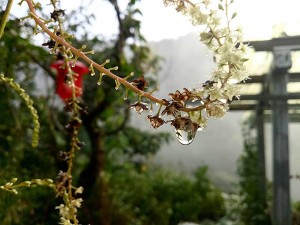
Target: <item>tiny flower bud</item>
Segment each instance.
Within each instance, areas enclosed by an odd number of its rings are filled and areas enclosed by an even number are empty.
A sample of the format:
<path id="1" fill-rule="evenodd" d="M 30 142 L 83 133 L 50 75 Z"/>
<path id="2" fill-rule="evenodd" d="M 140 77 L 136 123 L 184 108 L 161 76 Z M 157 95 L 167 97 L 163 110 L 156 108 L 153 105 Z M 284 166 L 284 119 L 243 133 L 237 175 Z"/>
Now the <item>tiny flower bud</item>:
<path id="1" fill-rule="evenodd" d="M 25 186 L 29 187 L 31 185 L 31 181 L 26 181 L 24 182 Z"/>
<path id="2" fill-rule="evenodd" d="M 11 183 L 13 183 L 17 182 L 17 178 L 13 178 L 11 181 Z"/>
<path id="3" fill-rule="evenodd" d="M 47 181 L 49 183 L 53 183 L 53 180 L 51 179 L 47 179 L 44 181 Z"/>

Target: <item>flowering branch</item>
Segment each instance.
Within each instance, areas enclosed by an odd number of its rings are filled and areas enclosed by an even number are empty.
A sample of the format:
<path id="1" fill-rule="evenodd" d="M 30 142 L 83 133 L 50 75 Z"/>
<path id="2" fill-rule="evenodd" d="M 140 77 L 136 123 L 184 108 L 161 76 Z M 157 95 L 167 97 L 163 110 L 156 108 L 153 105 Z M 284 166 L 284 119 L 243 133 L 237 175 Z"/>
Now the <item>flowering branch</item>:
<path id="1" fill-rule="evenodd" d="M 131 90 L 138 94 L 139 100 L 130 106 L 140 113 L 148 109 L 148 104 L 142 102 L 142 97 L 146 98 L 153 102 L 165 107 L 161 114 L 157 113 L 156 115 L 148 117 L 153 127 L 156 128 L 165 123 L 170 123 L 177 131 L 192 132 L 189 136 L 193 138 L 197 130 L 201 130 L 206 127 L 208 117 L 222 118 L 229 107 L 230 102 L 239 95 L 239 89 L 235 84 L 244 80 L 248 77 L 244 63 L 247 59 L 246 55 L 248 50 L 247 46 L 241 43 L 241 31 L 238 29 L 232 31 L 230 28 L 230 23 L 236 16 L 235 12 L 230 15 L 229 8 L 233 1 L 220 1 L 215 9 L 213 5 L 209 0 L 204 0 L 199 4 L 195 4 L 188 0 L 164 0 L 165 5 L 172 5 L 176 6 L 176 10 L 189 17 L 193 25 L 206 26 L 200 34 L 200 39 L 214 54 L 214 59 L 217 68 L 212 74 L 212 78 L 199 86 L 189 90 L 185 88 L 182 93 L 178 90 L 174 93 L 170 93 L 171 100 L 157 98 L 150 93 L 145 92 L 147 81 L 142 77 L 131 82 L 127 81 L 128 77 L 122 78 L 114 74 L 111 70 L 117 70 L 117 67 L 109 68 L 104 67 L 109 61 L 99 64 L 89 58 L 86 53 L 93 53 L 93 51 L 83 52 L 84 46 L 80 49 L 75 48 L 66 40 L 68 36 L 63 34 L 55 29 L 52 31 L 47 27 L 44 19 L 38 17 L 35 11 L 35 6 L 31 0 L 25 0 L 30 10 L 29 17 L 33 18 L 36 23 L 41 29 L 49 35 L 54 44 L 53 53 L 60 44 L 64 50 L 66 55 L 72 57 L 75 55 L 75 61 L 80 58 L 87 62 L 90 66 L 91 75 L 95 75 L 94 68 L 96 68 L 100 73 L 98 84 L 101 84 L 103 75 L 107 75 L 115 80 L 117 91 L 121 83 L 126 89 L 126 93 Z M 165 114 L 174 117 L 172 120 L 165 120 L 160 117 Z M 221 17 L 225 17 L 226 23 L 222 23 Z M 177 135 L 180 140 L 183 134 Z M 238 42 L 240 44 L 238 48 L 236 46 Z"/>
<path id="2" fill-rule="evenodd" d="M 165 5 L 174 5 L 177 11 L 190 18 L 193 25 L 202 27 L 200 34 L 200 40 L 213 52 L 216 68 L 213 72 L 210 79 L 194 88 L 190 89 L 185 88 L 181 91 L 177 90 L 169 95 L 171 99 L 160 99 L 153 96 L 154 91 L 146 92 L 147 82 L 143 76 L 128 82 L 128 79 L 133 76 L 132 72 L 124 78 L 120 77 L 113 73 L 119 67 L 105 68 L 109 61 L 99 64 L 86 55 L 95 53 L 92 51 L 84 51 L 85 45 L 80 48 L 76 48 L 67 41 L 71 36 L 64 31 L 63 21 L 60 17 L 64 14 L 64 10 L 57 9 L 55 0 L 51 0 L 54 10 L 51 14 L 51 19 L 47 20 L 40 17 L 36 14 L 35 8 L 40 7 L 31 0 L 23 0 L 19 3 L 26 2 L 30 12 L 26 18 L 32 18 L 35 22 L 35 32 L 40 27 L 42 31 L 49 35 L 50 40 L 42 45 L 51 48 L 51 53 L 57 53 L 61 54 L 68 84 L 72 92 L 69 99 L 65 101 L 66 105 L 65 109 L 70 113 L 70 119 L 66 127 L 70 137 L 70 143 L 69 150 L 61 153 L 62 158 L 67 162 L 67 170 L 59 172 L 55 183 L 50 179 L 36 179 L 16 184 L 16 178 L 1 186 L 0 189 L 17 194 L 17 187 L 30 187 L 36 185 L 45 185 L 55 189 L 57 197 L 63 198 L 63 203 L 56 207 L 59 211 L 61 224 L 71 224 L 78 225 L 77 210 L 81 205 L 82 199 L 76 196 L 83 192 L 83 187 L 73 187 L 73 163 L 76 152 L 84 145 L 78 138 L 79 129 L 82 123 L 81 117 L 86 111 L 78 99 L 78 90 L 75 82 L 78 77 L 73 68 L 76 64 L 76 60 L 81 58 L 88 64 L 92 77 L 95 73 L 95 68 L 101 73 L 98 82 L 100 86 L 104 74 L 115 80 L 116 90 L 122 85 L 126 88 L 126 97 L 129 89 L 138 95 L 138 101 L 130 105 L 140 114 L 149 109 L 147 103 L 142 102 L 143 98 L 148 99 L 151 103 L 155 102 L 159 104 L 159 108 L 156 114 L 147 116 L 154 129 L 158 128 L 167 122 L 175 128 L 177 138 L 181 144 L 191 144 L 197 132 L 205 128 L 209 117 L 219 118 L 223 117 L 228 109 L 231 101 L 239 96 L 239 89 L 235 84 L 248 78 L 245 65 L 248 47 L 241 43 L 241 31 L 237 29 L 231 29 L 231 22 L 236 16 L 235 12 L 231 14 L 229 10 L 233 0 L 220 0 L 216 7 L 208 0 L 202 0 L 198 5 L 188 0 L 164 0 Z M 39 125 L 37 112 L 33 106 L 33 102 L 21 87 L 0 73 L 0 81 L 5 82 L 16 91 L 23 98 L 33 117 L 34 127 L 33 131 L 32 146 L 37 146 Z M 4 29 L 12 1 L 9 0 L 4 17 L 0 25 L 0 38 Z M 47 24 L 57 22 L 53 29 L 48 28 Z M 221 18 L 225 18 L 225 24 Z"/>
<path id="3" fill-rule="evenodd" d="M 34 125 L 32 137 L 32 147 L 36 147 L 38 145 L 39 137 L 39 131 L 40 127 L 38 114 L 36 109 L 34 108 L 33 103 L 33 102 L 30 97 L 25 91 L 25 90 L 21 88 L 19 84 L 15 83 L 12 78 L 8 78 L 6 77 L 2 74 L 0 74 L 0 82 L 3 82 L 10 86 L 13 90 L 15 90 L 24 101 L 32 116 Z"/>
<path id="4" fill-rule="evenodd" d="M 68 52 L 70 51 L 78 58 L 80 58 L 87 62 L 87 63 L 93 67 L 97 68 L 100 72 L 109 76 L 113 79 L 124 85 L 127 88 L 151 100 L 160 104 L 164 104 L 162 100 L 157 98 L 146 92 L 144 92 L 140 90 L 125 79 L 118 76 L 111 72 L 111 70 L 107 69 L 102 65 L 97 63 L 88 57 L 83 51 L 79 50 L 67 42 L 64 38 L 60 37 L 47 28 L 47 27 L 43 21 L 37 15 L 35 11 L 34 6 L 31 0 L 26 0 L 30 10 L 30 14 L 29 14 L 41 28 L 44 32 L 48 34 L 51 39 L 60 44 L 63 46 L 65 46 Z"/>
<path id="5" fill-rule="evenodd" d="M 18 194 L 17 189 L 17 188 L 24 187 L 42 186 L 46 186 L 55 189 L 55 185 L 53 184 L 53 180 L 51 179 L 34 179 L 30 181 L 24 181 L 17 184 L 16 183 L 18 179 L 17 178 L 13 178 L 10 182 L 8 182 L 5 184 L 0 186 L 0 189 L 16 194 Z"/>

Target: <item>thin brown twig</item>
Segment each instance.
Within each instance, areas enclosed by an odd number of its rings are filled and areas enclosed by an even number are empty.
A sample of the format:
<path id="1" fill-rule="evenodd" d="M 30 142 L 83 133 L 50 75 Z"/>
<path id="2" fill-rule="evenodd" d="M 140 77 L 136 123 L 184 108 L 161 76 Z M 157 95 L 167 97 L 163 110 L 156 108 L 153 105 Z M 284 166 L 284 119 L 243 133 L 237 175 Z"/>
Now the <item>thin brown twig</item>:
<path id="1" fill-rule="evenodd" d="M 35 10 L 31 0 L 26 0 L 30 10 L 30 15 L 41 28 L 44 32 L 48 34 L 53 40 L 64 46 L 68 49 L 79 58 L 81 58 L 89 64 L 91 64 L 101 72 L 109 76 L 115 80 L 117 80 L 127 88 L 128 88 L 141 95 L 151 100 L 160 104 L 164 104 L 162 100 L 155 97 L 146 92 L 144 92 L 140 90 L 136 87 L 122 78 L 121 78 L 114 74 L 109 70 L 92 60 L 88 57 L 81 51 L 76 48 L 67 42 L 62 38 L 56 35 L 47 28 L 43 21 L 39 18 L 35 12 Z"/>
<path id="2" fill-rule="evenodd" d="M 99 64 L 94 61 L 87 56 L 80 50 L 79 50 L 70 44 L 63 38 L 58 36 L 47 28 L 47 27 L 44 23 L 37 15 L 35 11 L 34 6 L 31 0 L 25 0 L 28 5 L 30 11 L 29 16 L 33 18 L 38 26 L 46 33 L 55 41 L 71 51 L 77 57 L 82 59 L 90 65 L 91 65 L 96 68 L 102 73 L 108 75 L 108 76 L 124 85 L 125 87 L 146 98 L 161 105 L 165 105 L 165 102 L 161 99 L 157 98 L 149 93 L 142 91 L 132 84 L 126 80 L 116 75 L 110 71 L 110 70 Z M 203 109 L 203 106 L 196 106 L 198 107 L 188 108 L 182 108 L 181 111 L 189 112 L 192 111 L 196 111 L 200 109 Z"/>

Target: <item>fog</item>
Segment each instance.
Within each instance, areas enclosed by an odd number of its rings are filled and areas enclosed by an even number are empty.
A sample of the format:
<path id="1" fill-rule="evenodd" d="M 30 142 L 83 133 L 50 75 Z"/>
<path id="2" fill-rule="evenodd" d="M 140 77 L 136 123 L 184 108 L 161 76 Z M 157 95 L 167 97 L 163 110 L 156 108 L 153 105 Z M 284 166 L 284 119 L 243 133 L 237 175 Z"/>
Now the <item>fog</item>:
<path id="1" fill-rule="evenodd" d="M 238 179 L 236 171 L 238 159 L 243 150 L 243 140 L 241 132 L 241 123 L 248 116 L 250 112 L 229 112 L 221 119 L 209 119 L 206 131 L 198 132 L 194 141 L 189 145 L 181 145 L 176 139 L 174 129 L 167 124 L 157 130 L 160 131 L 167 131 L 174 134 L 171 143 L 163 145 L 161 149 L 154 159 L 154 162 L 181 171 L 191 172 L 200 165 L 209 165 L 209 174 L 212 181 L 221 188 L 228 191 L 233 190 Z M 158 81 L 160 89 L 156 96 L 164 98 L 168 98 L 168 93 L 180 90 L 184 87 L 189 88 L 194 86 L 209 79 L 210 73 L 213 68 L 212 58 L 209 53 L 205 48 L 198 40 L 196 35 L 194 33 L 175 39 L 170 39 L 157 42 L 151 44 L 154 53 L 163 56 L 162 69 L 158 77 Z M 290 157 L 290 171 L 292 175 L 299 174 L 300 170 L 299 160 L 300 160 L 298 135 L 300 130 L 298 123 L 289 123 Z M 266 150 L 266 169 L 268 180 L 272 180 L 272 141 L 271 132 L 272 127 L 270 123 L 266 123 L 265 128 L 266 138 L 265 142 Z M 145 116 L 132 116 L 132 123 L 155 132 L 151 127 Z M 292 179 L 291 182 L 291 195 L 293 200 L 300 200 L 299 184 L 299 180 Z"/>

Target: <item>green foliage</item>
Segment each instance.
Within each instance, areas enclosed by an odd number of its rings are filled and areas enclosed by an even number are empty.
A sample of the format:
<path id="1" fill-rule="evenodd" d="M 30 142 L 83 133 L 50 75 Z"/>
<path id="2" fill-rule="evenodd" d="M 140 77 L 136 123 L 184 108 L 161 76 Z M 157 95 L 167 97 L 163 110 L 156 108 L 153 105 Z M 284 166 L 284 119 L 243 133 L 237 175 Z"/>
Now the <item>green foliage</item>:
<path id="1" fill-rule="evenodd" d="M 111 190 L 111 194 L 113 201 L 113 205 L 118 209 L 114 212 L 112 224 L 147 224 L 176 225 L 181 222 L 186 221 L 200 222 L 205 219 L 217 220 L 225 214 L 224 201 L 219 190 L 212 186 L 206 175 L 207 167 L 199 168 L 192 179 L 183 174 L 177 174 L 171 171 L 167 171 L 157 167 L 153 167 L 145 165 L 140 172 L 127 165 L 128 166 L 116 170 L 110 180 Z"/>
<path id="2" fill-rule="evenodd" d="M 300 202 L 298 201 L 296 202 L 294 202 L 292 206 L 292 224 L 295 225 L 299 225 L 300 223 Z"/>
<path id="3" fill-rule="evenodd" d="M 239 160 L 238 165 L 238 173 L 240 177 L 240 191 L 242 198 L 240 210 L 240 215 L 241 219 L 245 224 L 254 225 L 262 224 L 263 225 L 271 224 L 270 219 L 268 214 L 267 216 L 267 198 L 266 193 L 262 193 L 260 189 L 259 180 L 260 172 L 259 174 L 258 159 L 258 155 L 257 140 L 251 133 L 249 126 L 249 124 L 245 124 L 243 128 L 244 128 L 244 151 Z"/>
<path id="4" fill-rule="evenodd" d="M 42 140 L 38 149 L 33 149 L 30 144 L 33 126 L 31 117 L 26 106 L 18 94 L 4 83 L 0 83 L 0 116 L 1 120 L 0 129 L 0 185 L 10 181 L 13 177 L 17 177 L 21 181 L 30 180 L 37 177 L 42 178 L 55 177 L 57 170 L 55 166 L 51 151 L 53 147 L 49 148 L 50 144 L 48 141 L 49 137 L 49 128 L 45 113 L 41 113 L 41 109 L 46 105 L 44 100 L 33 95 L 35 88 L 34 78 L 37 71 L 37 66 L 33 63 L 32 56 L 43 59 L 46 54 L 44 50 L 31 44 L 29 37 L 25 37 L 26 31 L 22 28 L 17 20 L 11 20 L 7 23 L 4 35 L 0 40 L 0 72 L 20 83 L 33 100 L 38 110 L 42 122 L 41 135 Z M 52 224 L 54 220 L 49 220 L 51 212 L 54 213 L 54 208 L 55 196 L 53 190 L 38 187 L 31 190 L 24 188 L 19 195 L 14 195 L 5 191 L 0 191 L 0 220 L 2 225 L 27 224 Z M 18 33 L 23 33 L 22 38 Z"/>

